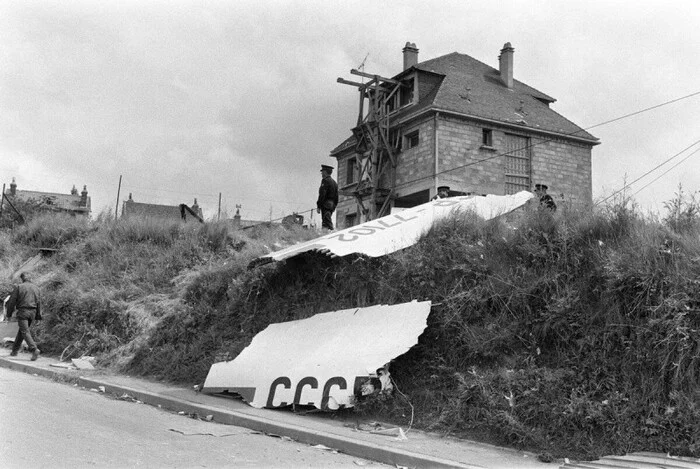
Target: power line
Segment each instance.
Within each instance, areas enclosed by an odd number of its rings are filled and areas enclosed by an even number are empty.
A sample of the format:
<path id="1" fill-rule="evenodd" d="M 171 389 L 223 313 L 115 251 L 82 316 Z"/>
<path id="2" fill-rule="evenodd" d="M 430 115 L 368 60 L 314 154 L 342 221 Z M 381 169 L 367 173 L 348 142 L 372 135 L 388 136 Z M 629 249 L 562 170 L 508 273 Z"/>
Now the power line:
<path id="1" fill-rule="evenodd" d="M 688 95 L 671 100 L 666 102 L 643 109 L 623 116 L 606 121 L 584 129 L 584 130 L 588 130 L 604 125 L 621 120 L 625 118 L 633 116 L 651 110 L 689 98 L 700 94 L 700 91 L 697 91 Z"/>
<path id="2" fill-rule="evenodd" d="M 598 205 L 608 200 L 618 194 L 656 170 L 674 159 L 694 146 L 700 143 L 700 138 L 690 145 L 640 176 L 629 184 L 624 184 L 622 188 L 612 193 L 612 194 L 596 203 L 595 205 Z M 694 154 L 700 149 L 697 149 L 661 175 L 637 191 L 635 194 L 652 183 L 654 182 Z"/>
<path id="3" fill-rule="evenodd" d="M 698 148 L 663 173 L 653 180 L 651 181 L 647 184 L 636 191 L 633 195 L 635 195 L 656 181 L 675 168 L 692 156 L 700 151 L 700 148 Z"/>
<path id="4" fill-rule="evenodd" d="M 465 168 L 488 161 L 503 156 L 509 155 L 516 152 L 529 149 L 556 140 L 553 138 L 542 138 L 542 140 L 532 144 L 506 152 L 498 152 L 491 156 L 432 174 L 401 183 L 396 185 L 395 188 L 401 187 L 410 184 L 426 179 L 429 179 L 439 175 Z M 655 109 L 686 99 L 700 94 L 700 90 L 693 93 L 677 98 L 655 105 L 596 124 L 570 133 L 562 134 L 562 136 L 574 136 L 579 133 L 630 117 Z"/>

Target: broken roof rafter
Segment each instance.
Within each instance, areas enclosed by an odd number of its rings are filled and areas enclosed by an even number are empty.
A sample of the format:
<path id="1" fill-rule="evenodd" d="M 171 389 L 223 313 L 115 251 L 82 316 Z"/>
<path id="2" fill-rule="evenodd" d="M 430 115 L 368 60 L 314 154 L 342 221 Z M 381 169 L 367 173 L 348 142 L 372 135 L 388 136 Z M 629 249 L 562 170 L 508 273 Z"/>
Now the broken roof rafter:
<path id="1" fill-rule="evenodd" d="M 390 83 L 396 85 L 401 85 L 401 83 L 397 80 L 380 76 L 375 74 L 369 74 L 355 69 L 351 69 L 350 72 L 351 74 L 368 78 L 372 79 L 378 83 L 380 82 Z"/>

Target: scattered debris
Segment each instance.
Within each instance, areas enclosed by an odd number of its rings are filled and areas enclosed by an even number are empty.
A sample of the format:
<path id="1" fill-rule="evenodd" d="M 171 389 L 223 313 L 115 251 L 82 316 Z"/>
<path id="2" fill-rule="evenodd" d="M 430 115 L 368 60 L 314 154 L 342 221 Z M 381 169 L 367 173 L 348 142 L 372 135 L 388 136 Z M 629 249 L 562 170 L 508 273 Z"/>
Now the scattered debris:
<path id="1" fill-rule="evenodd" d="M 71 359 L 72 364 L 78 369 L 81 370 L 93 370 L 95 369 L 91 362 L 86 359 L 82 358 L 78 359 L 73 358 L 75 359 Z"/>
<path id="2" fill-rule="evenodd" d="M 135 398 L 126 393 L 122 394 L 122 395 L 115 398 L 116 399 L 118 400 L 131 402 L 138 403 L 139 401 Z"/>
<path id="3" fill-rule="evenodd" d="M 60 363 L 52 363 L 48 366 L 59 368 L 71 370 L 75 370 L 79 369 L 77 368 L 71 363 L 62 363 L 58 362 Z"/>
<path id="4" fill-rule="evenodd" d="M 105 386 L 98 386 L 99 392 L 104 393 L 106 392 L 106 390 Z"/>
<path id="5" fill-rule="evenodd" d="M 313 445 L 312 448 L 330 452 L 333 454 L 338 454 L 338 451 L 334 449 L 321 444 L 316 444 L 318 445 Z"/>
<path id="6" fill-rule="evenodd" d="M 208 432 L 206 433 L 192 433 L 186 432 L 176 429 L 172 428 L 168 430 L 170 431 L 181 434 L 185 436 L 208 436 L 221 437 L 236 436 L 244 433 L 246 432 L 217 434 Z"/>

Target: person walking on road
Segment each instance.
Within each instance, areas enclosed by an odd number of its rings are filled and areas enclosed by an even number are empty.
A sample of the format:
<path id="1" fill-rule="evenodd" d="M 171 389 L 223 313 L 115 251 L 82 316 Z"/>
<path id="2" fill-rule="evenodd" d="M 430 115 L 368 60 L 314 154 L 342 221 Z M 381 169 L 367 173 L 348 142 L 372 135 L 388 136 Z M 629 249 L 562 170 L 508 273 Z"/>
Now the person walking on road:
<path id="1" fill-rule="evenodd" d="M 317 213 L 322 213 L 322 227 L 332 231 L 334 228 L 332 220 L 332 215 L 338 203 L 338 186 L 331 176 L 333 169 L 333 167 L 325 165 L 321 165 L 322 180 L 319 190 L 319 196 L 317 202 Z"/>
<path id="2" fill-rule="evenodd" d="M 16 285 L 7 303 L 7 316 L 9 319 L 16 310 L 19 328 L 10 356 L 17 356 L 21 348 L 22 340 L 26 341 L 30 352 L 32 353 L 31 360 L 36 361 L 40 355 L 40 351 L 37 346 L 31 334 L 30 328 L 33 322 L 42 319 L 40 305 L 41 304 L 39 288 L 31 282 L 30 275 L 26 272 L 22 272 L 20 276 L 22 283 Z"/>

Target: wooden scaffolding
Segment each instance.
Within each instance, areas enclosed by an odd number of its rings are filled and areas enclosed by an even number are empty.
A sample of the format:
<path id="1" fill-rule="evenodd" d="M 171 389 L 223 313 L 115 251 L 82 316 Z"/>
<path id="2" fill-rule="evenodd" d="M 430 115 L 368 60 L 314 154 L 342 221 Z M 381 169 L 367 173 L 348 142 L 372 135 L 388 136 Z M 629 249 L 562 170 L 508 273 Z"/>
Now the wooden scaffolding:
<path id="1" fill-rule="evenodd" d="M 355 141 L 356 160 L 355 173 L 358 177 L 357 186 L 350 192 L 355 198 L 362 217 L 361 222 L 381 217 L 389 213 L 395 194 L 397 156 L 402 136 L 399 131 L 392 131 L 390 123 L 389 114 L 394 107 L 392 103 L 397 102 L 402 83 L 396 80 L 352 69 L 351 74 L 370 79 L 366 84 L 338 78 L 337 82 L 359 88 L 359 110 L 357 124 L 352 130 Z"/>

